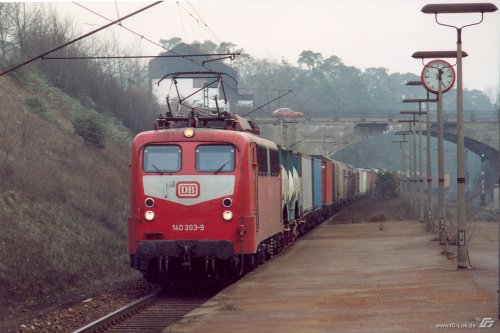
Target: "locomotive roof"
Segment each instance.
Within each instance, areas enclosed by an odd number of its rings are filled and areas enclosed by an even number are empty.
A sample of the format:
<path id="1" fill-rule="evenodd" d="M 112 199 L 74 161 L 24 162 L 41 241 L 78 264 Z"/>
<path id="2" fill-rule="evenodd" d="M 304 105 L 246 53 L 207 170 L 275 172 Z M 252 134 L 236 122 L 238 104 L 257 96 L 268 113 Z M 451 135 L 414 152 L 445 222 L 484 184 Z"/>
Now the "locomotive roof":
<path id="1" fill-rule="evenodd" d="M 205 142 L 210 141 L 217 142 L 238 140 L 238 138 L 269 148 L 278 150 L 278 146 L 274 142 L 254 134 L 248 132 L 231 130 L 208 128 L 194 128 L 195 132 L 195 137 L 188 140 L 197 141 L 196 134 L 198 134 L 198 138 Z M 169 129 L 153 130 L 140 133 L 134 138 L 134 144 L 141 146 L 149 143 L 170 142 L 175 142 L 186 141 L 186 139 L 183 135 L 184 128 L 171 128 Z"/>

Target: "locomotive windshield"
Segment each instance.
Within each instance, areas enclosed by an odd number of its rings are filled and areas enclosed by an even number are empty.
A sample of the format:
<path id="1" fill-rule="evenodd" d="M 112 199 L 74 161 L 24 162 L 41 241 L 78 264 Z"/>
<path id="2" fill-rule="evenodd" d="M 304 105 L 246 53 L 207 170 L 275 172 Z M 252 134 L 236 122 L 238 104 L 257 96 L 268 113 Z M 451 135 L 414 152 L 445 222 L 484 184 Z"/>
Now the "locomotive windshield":
<path id="1" fill-rule="evenodd" d="M 235 166 L 235 148 L 230 145 L 201 145 L 196 148 L 196 167 L 197 171 L 206 172 L 230 172 L 234 170 Z"/>
<path id="2" fill-rule="evenodd" d="M 144 161 L 143 165 L 144 171 L 149 172 L 157 172 L 161 173 L 166 172 L 176 172 L 180 170 L 181 166 L 181 148 L 178 146 L 147 146 L 144 150 Z"/>

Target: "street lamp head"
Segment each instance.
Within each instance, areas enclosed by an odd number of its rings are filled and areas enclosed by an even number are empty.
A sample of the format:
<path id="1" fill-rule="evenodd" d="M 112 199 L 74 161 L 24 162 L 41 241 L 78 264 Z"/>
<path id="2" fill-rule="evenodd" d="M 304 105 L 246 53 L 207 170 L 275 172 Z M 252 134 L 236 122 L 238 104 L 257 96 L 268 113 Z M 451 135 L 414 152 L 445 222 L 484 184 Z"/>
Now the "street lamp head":
<path id="1" fill-rule="evenodd" d="M 446 58 L 457 58 L 457 54 L 458 54 L 456 50 L 452 51 L 418 51 L 412 54 L 412 57 L 418 59 L 435 58 L 433 59 Z M 462 58 L 467 57 L 468 55 L 464 50 L 460 53 L 462 54 Z"/>
<path id="2" fill-rule="evenodd" d="M 419 115 L 425 114 L 428 112 L 422 111 L 401 111 L 398 113 L 403 114 Z"/>
<path id="3" fill-rule="evenodd" d="M 408 86 L 421 86 L 423 85 L 421 81 L 409 81 L 405 84 Z"/>
<path id="4" fill-rule="evenodd" d="M 435 99 L 431 99 L 424 98 L 420 99 L 404 99 L 403 98 L 402 103 L 417 103 L 430 102 L 434 102 L 437 100 Z"/>
<path id="5" fill-rule="evenodd" d="M 494 4 L 490 3 L 449 3 L 445 4 L 429 4 L 424 6 L 421 11 L 427 14 L 444 14 L 467 13 L 478 13 L 495 12 L 498 8 Z"/>

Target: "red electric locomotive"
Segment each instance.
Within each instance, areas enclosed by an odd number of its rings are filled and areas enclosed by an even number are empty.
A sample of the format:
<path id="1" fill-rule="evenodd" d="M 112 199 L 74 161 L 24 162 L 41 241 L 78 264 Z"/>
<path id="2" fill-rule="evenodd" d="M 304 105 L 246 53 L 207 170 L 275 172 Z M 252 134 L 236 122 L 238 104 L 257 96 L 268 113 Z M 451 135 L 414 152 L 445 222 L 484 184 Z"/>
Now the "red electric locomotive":
<path id="1" fill-rule="evenodd" d="M 355 197 L 357 183 L 351 182 L 353 168 L 323 157 L 306 157 L 290 151 L 280 150 L 275 143 L 260 137 L 258 127 L 253 123 L 237 115 L 219 111 L 219 101 L 227 106 L 222 77 L 228 74 L 214 72 L 178 72 L 165 75 L 176 85 L 177 116 L 173 116 L 169 100 L 167 96 L 168 113 L 156 120 L 154 131 L 143 132 L 135 137 L 132 146 L 132 160 L 130 168 L 130 214 L 128 220 L 128 248 L 132 267 L 142 271 L 151 281 L 166 282 L 191 276 L 200 277 L 221 277 L 244 274 L 292 243 L 299 233 L 304 233 L 323 219 L 329 216 Z M 194 92 L 181 94 L 176 82 L 187 77 L 194 77 L 198 86 L 199 81 L 207 82 Z M 203 90 L 203 109 L 197 109 L 198 101 L 188 99 Z M 223 100 L 213 93 L 223 93 Z M 182 108 L 189 110 L 186 115 Z"/>
<path id="2" fill-rule="evenodd" d="M 155 130 L 141 133 L 133 140 L 130 173 L 130 214 L 128 220 L 129 240 L 128 244 L 131 266 L 143 272 L 149 279 L 157 281 L 168 281 L 177 277 L 184 277 L 187 273 L 206 276 L 218 276 L 229 270 L 242 274 L 246 268 L 253 268 L 268 257 L 281 250 L 283 226 L 281 220 L 281 185 L 278 146 L 271 141 L 259 137 L 256 125 L 238 116 L 227 113 L 203 116 L 192 113 L 187 117 L 158 118 Z"/>

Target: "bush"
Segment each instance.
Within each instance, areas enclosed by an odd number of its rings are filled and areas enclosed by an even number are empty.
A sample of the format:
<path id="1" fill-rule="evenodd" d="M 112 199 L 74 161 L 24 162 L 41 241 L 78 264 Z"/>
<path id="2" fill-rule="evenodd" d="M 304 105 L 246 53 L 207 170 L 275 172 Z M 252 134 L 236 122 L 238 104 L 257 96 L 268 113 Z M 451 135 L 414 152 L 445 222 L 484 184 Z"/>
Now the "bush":
<path id="1" fill-rule="evenodd" d="M 76 134 L 84 139 L 84 143 L 98 148 L 104 148 L 105 130 L 105 126 L 102 119 L 96 114 L 88 113 L 84 114 L 79 114 L 74 118 L 72 123 Z"/>
<path id="2" fill-rule="evenodd" d="M 41 100 L 37 97 L 32 97 L 34 98 L 29 98 L 25 99 L 24 104 L 30 108 L 36 111 L 39 116 L 50 123 L 57 125 L 58 123 L 56 118 L 48 112 L 48 110 L 43 101 Z"/>
<path id="3" fill-rule="evenodd" d="M 25 100 L 25 104 L 31 108 L 34 109 L 38 110 L 41 113 L 47 112 L 47 109 L 43 102 L 38 98 L 36 97 L 32 97 L 34 98 L 28 98 Z"/>
<path id="4" fill-rule="evenodd" d="M 389 195 L 393 195 L 393 196 L 397 195 L 398 190 L 398 186 L 397 177 L 395 173 L 391 171 L 387 170 L 380 170 L 377 174 L 376 184 L 377 192 L 384 196 Z"/>

